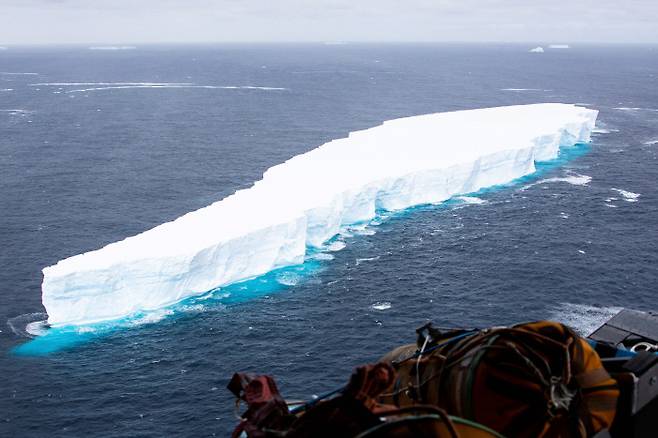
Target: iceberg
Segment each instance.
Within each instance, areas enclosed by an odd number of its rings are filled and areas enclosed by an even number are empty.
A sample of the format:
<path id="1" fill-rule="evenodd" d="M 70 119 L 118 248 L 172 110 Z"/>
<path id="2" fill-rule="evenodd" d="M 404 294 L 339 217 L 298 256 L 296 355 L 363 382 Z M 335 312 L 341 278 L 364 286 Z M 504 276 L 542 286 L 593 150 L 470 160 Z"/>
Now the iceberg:
<path id="1" fill-rule="evenodd" d="M 544 53 L 544 51 L 543 47 L 539 46 L 534 48 L 533 48 L 528 51 L 531 53 Z"/>
<path id="2" fill-rule="evenodd" d="M 266 170 L 260 181 L 217 202 L 144 232 L 98 249 L 68 258 L 43 269 L 42 300 L 51 326 L 84 324 L 120 318 L 140 312 L 163 308 L 189 297 L 201 295 L 213 289 L 259 276 L 275 269 L 302 263 L 309 248 L 321 248 L 346 225 L 363 223 L 374 218 L 378 211 L 396 211 L 423 204 L 437 203 L 491 186 L 506 183 L 535 171 L 535 162 L 556 158 L 560 147 L 589 141 L 599 111 L 568 104 L 544 103 L 439 113 L 389 120 L 378 126 L 350 133 L 347 137 L 334 140 Z"/>

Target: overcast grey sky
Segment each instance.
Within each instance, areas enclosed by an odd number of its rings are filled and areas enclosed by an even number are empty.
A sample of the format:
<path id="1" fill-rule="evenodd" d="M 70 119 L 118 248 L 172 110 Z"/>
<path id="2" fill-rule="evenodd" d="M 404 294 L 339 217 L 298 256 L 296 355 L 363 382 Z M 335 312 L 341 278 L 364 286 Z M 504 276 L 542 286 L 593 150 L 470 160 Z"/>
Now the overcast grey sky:
<path id="1" fill-rule="evenodd" d="M 0 0 L 0 44 L 93 43 L 220 42 L 341 41 L 486 41 L 579 43 L 585 42 L 658 43 L 658 0 L 305 0 Z"/>

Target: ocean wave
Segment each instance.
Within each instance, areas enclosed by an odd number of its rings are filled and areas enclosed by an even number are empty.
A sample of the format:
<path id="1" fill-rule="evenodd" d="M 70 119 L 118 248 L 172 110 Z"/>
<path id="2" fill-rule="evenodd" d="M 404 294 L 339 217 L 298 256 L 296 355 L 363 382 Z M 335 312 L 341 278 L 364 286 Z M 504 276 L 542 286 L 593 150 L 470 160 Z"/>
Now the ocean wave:
<path id="1" fill-rule="evenodd" d="M 547 184 L 545 183 L 564 182 L 572 185 L 579 186 L 586 186 L 592 181 L 592 177 L 586 175 L 574 174 L 563 177 L 554 177 L 540 180 L 536 182 L 523 186 L 520 190 L 525 190 L 536 185 Z"/>
<path id="2" fill-rule="evenodd" d="M 21 109 L 0 109 L 0 113 L 5 113 L 9 115 L 14 115 L 25 116 L 34 113 L 34 111 Z"/>
<path id="3" fill-rule="evenodd" d="M 473 205 L 480 205 L 485 204 L 489 201 L 473 196 L 460 196 L 455 198 L 453 198 L 460 201 L 466 204 Z"/>
<path id="4" fill-rule="evenodd" d="M 391 302 L 385 301 L 383 302 L 377 302 L 371 305 L 371 308 L 375 310 L 382 311 L 390 309 L 392 306 Z"/>
<path id="5" fill-rule="evenodd" d="M 617 132 L 620 132 L 618 131 L 620 130 L 611 128 L 612 129 L 600 128 L 594 128 L 592 132 L 592 133 L 605 134 Z"/>
<path id="6" fill-rule="evenodd" d="M 48 317 L 47 313 L 37 312 L 35 313 L 30 313 L 21 315 L 11 318 L 7 321 L 7 324 L 14 334 L 21 337 L 28 338 L 34 338 L 45 333 L 48 327 L 47 322 Z"/>
<path id="7" fill-rule="evenodd" d="M 325 248 L 329 251 L 334 252 L 340 251 L 346 247 L 346 243 L 343 241 L 338 240 L 328 244 Z"/>
<path id="8" fill-rule="evenodd" d="M 0 92 L 7 92 L 14 91 L 14 89 L 10 88 L 2 88 L 4 89 L 0 89 Z"/>
<path id="9" fill-rule="evenodd" d="M 285 88 L 269 87 L 243 86 L 220 86 L 198 85 L 132 85 L 128 86 L 111 86 L 69 90 L 65 93 L 74 93 L 98 91 L 121 89 L 143 89 L 147 88 L 164 89 L 170 89 L 174 88 L 181 89 L 185 88 L 200 89 L 238 89 L 261 90 L 265 91 L 286 90 Z"/>
<path id="10" fill-rule="evenodd" d="M 287 271 L 276 274 L 276 281 L 280 284 L 286 286 L 294 286 L 298 284 L 302 279 L 301 275 L 299 273 Z"/>
<path id="11" fill-rule="evenodd" d="M 654 145 L 658 144 L 658 139 L 653 139 L 655 140 L 650 140 L 643 143 L 645 145 Z"/>
<path id="12" fill-rule="evenodd" d="M 194 83 L 180 82 L 47 82 L 45 83 L 39 83 L 29 84 L 29 86 L 36 87 L 44 86 L 45 87 L 63 87 L 86 86 L 93 86 L 89 88 L 73 89 L 69 89 L 64 92 L 69 93 L 74 93 L 122 89 L 156 88 L 156 89 L 179 88 L 215 89 L 234 90 L 250 90 L 273 91 L 285 91 L 289 89 L 281 87 L 255 86 L 250 85 L 236 86 L 200 85 Z"/>
<path id="13" fill-rule="evenodd" d="M 616 188 L 611 188 L 611 190 L 616 192 L 620 194 L 624 199 L 625 201 L 630 202 L 637 202 L 639 197 L 642 195 L 640 194 Z"/>
<path id="14" fill-rule="evenodd" d="M 27 84 L 32 87 L 41 86 L 55 86 L 59 87 L 74 86 L 92 86 L 96 85 L 101 86 L 123 86 L 121 85 L 131 86 L 146 85 L 144 86 L 155 85 L 194 85 L 194 83 L 184 82 L 43 82 L 39 83 Z"/>
<path id="15" fill-rule="evenodd" d="M 521 92 L 526 91 L 552 91 L 550 90 L 546 90 L 535 88 L 504 88 L 499 90 L 504 91 Z"/>
<path id="16" fill-rule="evenodd" d="M 39 73 L 31 72 L 0 72 L 0 75 L 39 75 Z"/>
<path id="17" fill-rule="evenodd" d="M 380 259 L 380 256 L 374 256 L 376 257 L 362 258 L 357 258 L 355 261 L 355 265 L 358 266 L 362 263 L 370 261 L 375 261 Z"/>
<path id="18" fill-rule="evenodd" d="M 138 48 L 135 46 L 92 46 L 87 48 L 90 50 L 105 50 L 109 51 L 126 50 L 134 50 Z"/>
<path id="19" fill-rule="evenodd" d="M 320 252 L 317 253 L 312 255 L 307 258 L 311 260 L 324 261 L 329 261 L 334 260 L 335 256 L 331 254 Z"/>
<path id="20" fill-rule="evenodd" d="M 568 303 L 560 303 L 551 313 L 550 319 L 560 322 L 572 328 L 582 336 L 587 336 L 597 329 L 613 316 L 623 309 L 620 307 L 600 307 L 588 305 Z"/>
<path id="21" fill-rule="evenodd" d="M 615 107 L 614 109 L 622 111 L 633 112 L 641 111 L 645 111 L 658 112 L 658 109 L 651 108 L 633 107 Z"/>

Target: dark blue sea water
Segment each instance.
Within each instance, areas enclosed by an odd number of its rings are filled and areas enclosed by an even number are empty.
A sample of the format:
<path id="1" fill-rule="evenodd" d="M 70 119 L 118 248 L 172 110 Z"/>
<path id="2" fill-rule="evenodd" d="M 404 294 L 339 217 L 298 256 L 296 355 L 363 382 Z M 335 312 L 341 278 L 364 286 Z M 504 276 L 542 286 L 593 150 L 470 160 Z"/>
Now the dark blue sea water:
<path id="1" fill-rule="evenodd" d="M 255 46 L 235 45 L 214 47 L 141 47 L 134 50 L 95 51 L 80 47 L 49 49 L 31 48 L 0 50 L 0 436 L 226 436 L 235 423 L 233 400 L 224 387 L 235 370 L 273 373 L 287 398 L 308 398 L 344 383 L 354 365 L 374 360 L 395 345 L 414 340 L 414 328 L 430 319 L 443 326 L 483 326 L 554 317 L 587 331 L 619 307 L 658 308 L 658 47 L 578 47 L 531 55 L 525 46 L 507 45 L 291 45 Z M 481 203 L 454 200 L 442 206 L 416 208 L 384 219 L 380 225 L 339 238 L 347 245 L 330 260 L 317 261 L 224 290 L 205 300 L 194 300 L 155 314 L 138 316 L 112 327 L 103 326 L 29 339 L 26 324 L 44 318 L 40 298 L 41 268 L 66 257 L 97 248 L 206 205 L 254 182 L 268 167 L 333 139 L 392 118 L 440 111 L 548 101 L 579 103 L 601 111 L 593 143 L 565 150 L 557 162 L 541 166 L 539 174 L 509 186 L 476 194 Z M 156 88 L 142 83 L 192 84 Z M 195 86 L 280 88 L 203 88 Z"/>

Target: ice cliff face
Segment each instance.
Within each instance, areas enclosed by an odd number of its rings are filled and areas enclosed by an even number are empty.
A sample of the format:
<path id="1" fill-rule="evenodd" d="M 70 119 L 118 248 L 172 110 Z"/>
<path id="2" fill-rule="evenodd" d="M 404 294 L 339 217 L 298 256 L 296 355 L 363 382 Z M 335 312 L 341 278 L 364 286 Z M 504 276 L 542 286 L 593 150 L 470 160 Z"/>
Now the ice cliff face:
<path id="1" fill-rule="evenodd" d="M 535 162 L 556 158 L 560 147 L 589 141 L 598 112 L 573 105 L 550 103 L 431 114 L 387 121 L 377 127 L 350 133 L 348 137 L 332 141 L 267 170 L 259 182 L 220 201 L 137 235 L 93 251 L 65 259 L 43 270 L 42 299 L 52 325 L 80 324 L 123 317 L 138 311 L 156 309 L 215 288 L 257 276 L 274 269 L 303 262 L 307 246 L 319 246 L 338 233 L 342 226 L 373 219 L 377 209 L 398 210 L 421 204 L 442 202 L 455 195 L 473 192 L 485 187 L 507 182 L 535 171 Z"/>

